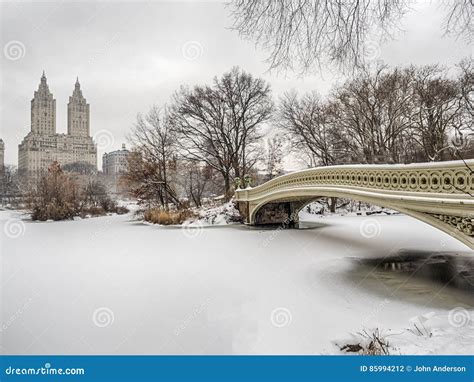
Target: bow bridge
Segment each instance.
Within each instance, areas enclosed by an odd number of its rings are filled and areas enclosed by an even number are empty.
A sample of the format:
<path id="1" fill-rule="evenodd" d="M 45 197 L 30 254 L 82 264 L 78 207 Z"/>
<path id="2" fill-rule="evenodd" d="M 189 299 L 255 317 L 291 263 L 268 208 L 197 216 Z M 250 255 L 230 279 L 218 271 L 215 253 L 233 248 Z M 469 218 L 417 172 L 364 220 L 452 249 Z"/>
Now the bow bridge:
<path id="1" fill-rule="evenodd" d="M 335 197 L 351 199 L 389 208 L 418 219 L 443 231 L 474 249 L 474 160 L 424 163 L 404 165 L 345 165 L 314 168 L 295 172 L 275 178 L 259 186 L 252 188 L 248 186 L 244 189 L 236 188 L 235 201 L 246 223 L 252 225 L 275 224 L 298 225 L 298 212 L 307 204 L 321 197 Z"/>

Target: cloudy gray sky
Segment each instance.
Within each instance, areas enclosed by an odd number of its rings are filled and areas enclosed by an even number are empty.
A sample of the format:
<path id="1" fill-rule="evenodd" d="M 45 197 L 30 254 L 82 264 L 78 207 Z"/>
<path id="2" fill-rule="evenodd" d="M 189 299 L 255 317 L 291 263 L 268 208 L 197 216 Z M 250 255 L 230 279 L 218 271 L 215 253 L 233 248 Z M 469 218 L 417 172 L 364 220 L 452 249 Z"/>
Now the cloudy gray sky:
<path id="1" fill-rule="evenodd" d="M 153 103 L 164 104 L 181 84 L 205 83 L 236 65 L 269 81 L 276 98 L 287 90 L 327 92 L 334 83 L 344 80 L 328 68 L 323 73 L 298 78 L 291 74 L 282 75 L 268 73 L 264 60 L 266 54 L 252 43 L 241 40 L 235 32 L 229 29 L 231 22 L 228 9 L 220 2 L 169 1 L 127 2 L 90 1 L 74 2 L 63 1 L 39 3 L 17 1 L 0 3 L 1 45 L 0 135 L 6 143 L 6 164 L 17 164 L 17 146 L 30 129 L 30 100 L 38 86 L 42 70 L 45 70 L 50 88 L 56 99 L 58 133 L 67 131 L 67 103 L 74 87 L 75 77 L 79 76 L 84 95 L 91 106 L 91 134 L 102 138 L 98 154 L 120 147 L 138 112 L 145 112 Z M 472 52 L 464 41 L 443 37 L 441 26 L 444 12 L 435 1 L 418 1 L 402 21 L 404 31 L 396 36 L 397 40 L 381 45 L 377 58 L 391 65 L 440 63 L 451 66 Z"/>

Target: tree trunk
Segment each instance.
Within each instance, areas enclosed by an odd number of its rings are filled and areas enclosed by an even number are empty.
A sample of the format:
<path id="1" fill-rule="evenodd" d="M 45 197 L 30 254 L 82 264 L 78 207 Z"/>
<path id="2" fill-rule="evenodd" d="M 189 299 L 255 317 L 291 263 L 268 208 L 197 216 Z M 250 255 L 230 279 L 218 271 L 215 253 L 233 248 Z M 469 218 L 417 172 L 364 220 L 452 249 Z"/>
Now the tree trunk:
<path id="1" fill-rule="evenodd" d="M 224 187 L 225 191 L 224 198 L 226 202 L 230 200 L 232 195 L 231 196 L 230 178 L 228 174 L 227 174 L 225 175 L 224 176 Z"/>

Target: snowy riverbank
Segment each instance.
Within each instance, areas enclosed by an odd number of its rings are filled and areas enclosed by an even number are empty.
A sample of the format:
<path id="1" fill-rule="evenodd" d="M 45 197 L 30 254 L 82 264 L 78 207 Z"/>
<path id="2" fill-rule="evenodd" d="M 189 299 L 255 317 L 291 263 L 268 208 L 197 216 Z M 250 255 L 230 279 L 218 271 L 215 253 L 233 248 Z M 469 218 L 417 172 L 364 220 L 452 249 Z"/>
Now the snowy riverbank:
<path id="1" fill-rule="evenodd" d="M 358 332 L 379 328 L 392 346 L 392 352 L 406 354 L 472 354 L 474 341 L 474 303 L 472 295 L 430 280 L 387 272 L 360 264 L 360 259 L 379 258 L 405 251 L 447 252 L 474 256 L 464 246 L 445 234 L 403 215 L 388 216 L 302 217 L 313 221 L 311 229 L 291 230 L 274 230 L 246 227 L 240 225 L 178 228 L 146 225 L 134 219 L 132 214 L 62 222 L 39 223 L 28 221 L 18 212 L 0 211 L 2 270 L 1 279 L 2 287 L 1 344 L 3 353 L 16 354 L 325 354 L 341 353 L 338 346 L 359 341 Z M 420 336 L 413 325 L 421 321 L 428 334 Z"/>

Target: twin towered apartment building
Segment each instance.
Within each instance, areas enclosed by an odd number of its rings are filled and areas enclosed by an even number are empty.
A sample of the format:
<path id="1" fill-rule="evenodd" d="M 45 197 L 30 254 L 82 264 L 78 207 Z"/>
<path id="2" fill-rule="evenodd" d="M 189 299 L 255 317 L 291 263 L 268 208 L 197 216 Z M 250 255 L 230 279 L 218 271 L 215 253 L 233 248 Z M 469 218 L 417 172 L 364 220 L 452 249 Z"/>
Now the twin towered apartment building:
<path id="1" fill-rule="evenodd" d="M 67 118 L 67 134 L 56 133 L 56 101 L 49 89 L 44 71 L 39 86 L 31 102 L 31 129 L 19 146 L 18 166 L 20 173 L 29 176 L 35 176 L 47 169 L 55 160 L 62 166 L 69 164 L 80 163 L 89 164 L 97 168 L 97 148 L 90 134 L 90 107 L 82 93 L 78 79 L 76 81 L 73 93 L 69 98 Z"/>

